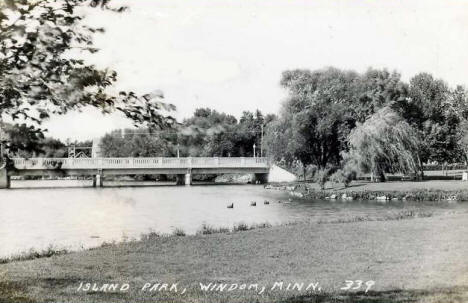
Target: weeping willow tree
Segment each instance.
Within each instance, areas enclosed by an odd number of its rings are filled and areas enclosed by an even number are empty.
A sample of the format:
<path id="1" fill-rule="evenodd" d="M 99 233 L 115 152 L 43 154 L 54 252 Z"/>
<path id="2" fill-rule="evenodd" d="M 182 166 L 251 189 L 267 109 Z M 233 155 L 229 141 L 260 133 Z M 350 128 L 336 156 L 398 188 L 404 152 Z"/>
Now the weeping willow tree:
<path id="1" fill-rule="evenodd" d="M 346 158 L 350 161 L 354 161 L 360 170 L 365 173 L 371 173 L 371 179 L 376 178 L 381 181 L 385 181 L 385 173 L 388 172 L 394 173 L 398 172 L 406 174 L 422 172 L 419 157 L 419 140 L 416 131 L 397 113 L 389 107 L 384 107 L 374 114 L 363 123 L 358 124 L 356 128 L 352 130 L 348 138 L 350 150 Z"/>

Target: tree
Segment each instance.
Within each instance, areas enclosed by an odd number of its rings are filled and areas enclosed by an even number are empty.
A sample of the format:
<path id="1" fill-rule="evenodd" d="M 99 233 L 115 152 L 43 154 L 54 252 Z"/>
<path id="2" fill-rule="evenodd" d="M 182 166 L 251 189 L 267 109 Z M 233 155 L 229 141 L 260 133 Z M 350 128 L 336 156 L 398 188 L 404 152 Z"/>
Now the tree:
<path id="1" fill-rule="evenodd" d="M 29 125 L 27 131 L 40 134 L 45 131 L 38 126 L 52 115 L 61 115 L 73 110 L 80 110 L 85 107 L 94 107 L 105 113 L 120 111 L 138 126 L 142 125 L 151 128 L 165 128 L 174 125 L 175 119 L 167 113 L 176 107 L 162 102 L 162 93 L 157 91 L 138 97 L 134 92 L 111 93 L 109 89 L 117 80 L 117 72 L 107 69 L 101 69 L 71 55 L 70 50 L 94 53 L 98 51 L 93 45 L 93 34 L 105 32 L 103 28 L 92 28 L 83 23 L 83 17 L 77 11 L 78 7 L 88 4 L 94 7 L 99 6 L 103 9 L 110 9 L 120 12 L 125 8 L 111 8 L 108 0 L 97 1 L 75 0 L 5 0 L 0 2 L 0 120 L 8 118 L 15 122 L 20 121 Z"/>
<path id="2" fill-rule="evenodd" d="M 174 152 L 170 142 L 165 136 L 169 133 L 160 132 L 152 133 L 148 130 L 137 131 L 129 129 L 125 129 L 124 131 L 118 130 L 113 131 L 105 135 L 100 142 L 100 149 L 103 157 L 153 157 L 174 156 Z"/>
<path id="3" fill-rule="evenodd" d="M 358 122 L 363 122 L 381 108 L 390 104 L 398 105 L 407 101 L 408 95 L 408 85 L 401 80 L 401 75 L 395 71 L 391 73 L 385 69 L 381 70 L 369 68 L 365 73 L 360 76 L 356 84 L 357 103 L 353 105 L 356 116 Z"/>
<path id="4" fill-rule="evenodd" d="M 422 171 L 419 159 L 420 145 L 417 133 L 402 117 L 389 107 L 385 107 L 381 109 L 362 124 L 358 124 L 356 128 L 351 131 L 348 139 L 350 148 L 349 152 L 345 156 L 346 161 L 355 161 L 360 169 L 364 172 L 370 172 L 372 177 L 376 177 L 382 181 L 385 180 L 385 172 L 400 172 L 405 173 Z"/>
<path id="5" fill-rule="evenodd" d="M 350 130 L 354 127 L 356 120 L 351 104 L 357 100 L 357 88 L 356 84 L 359 78 L 358 73 L 343 71 L 334 68 L 330 68 L 313 72 L 306 70 L 296 70 L 283 72 L 281 85 L 289 91 L 289 97 L 283 106 L 279 119 L 267 129 L 266 141 L 269 154 L 278 160 L 286 159 L 289 164 L 298 159 L 305 167 L 310 164 L 314 164 L 320 168 L 324 168 L 328 165 L 337 165 L 341 158 L 340 153 L 346 146 L 346 138 Z"/>
<path id="6" fill-rule="evenodd" d="M 424 146 L 420 159 L 424 162 L 432 161 L 443 162 L 455 162 L 459 160 L 463 154 L 460 150 L 459 145 L 459 132 L 458 130 L 460 123 L 467 111 L 466 102 L 464 99 L 464 92 L 460 87 L 452 91 L 444 81 L 440 79 L 436 79 L 431 75 L 427 73 L 420 73 L 411 78 L 409 88 L 409 99 L 404 105 L 401 112 L 405 118 L 420 133 L 420 137 L 425 139 L 421 141 Z"/>

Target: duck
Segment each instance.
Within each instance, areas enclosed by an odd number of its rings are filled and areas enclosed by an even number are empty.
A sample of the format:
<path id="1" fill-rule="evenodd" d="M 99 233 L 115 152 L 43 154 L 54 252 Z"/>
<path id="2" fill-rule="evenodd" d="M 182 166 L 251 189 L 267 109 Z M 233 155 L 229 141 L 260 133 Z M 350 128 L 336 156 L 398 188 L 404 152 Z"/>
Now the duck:
<path id="1" fill-rule="evenodd" d="M 250 206 L 256 206 L 256 202 L 254 201 L 253 200 L 250 204 Z"/>
<path id="2" fill-rule="evenodd" d="M 227 205 L 228 210 L 229 209 L 233 209 L 234 205 L 234 203 L 229 204 L 231 205 Z"/>
<path id="3" fill-rule="evenodd" d="M 269 201 L 265 200 L 264 203 L 264 205 L 268 205 L 271 203 Z"/>

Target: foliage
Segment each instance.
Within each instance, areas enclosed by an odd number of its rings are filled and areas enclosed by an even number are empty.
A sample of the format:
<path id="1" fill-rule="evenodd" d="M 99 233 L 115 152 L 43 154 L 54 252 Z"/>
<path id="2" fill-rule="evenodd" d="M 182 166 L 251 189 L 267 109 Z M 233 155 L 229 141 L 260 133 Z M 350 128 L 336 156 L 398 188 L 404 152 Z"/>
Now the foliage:
<path id="1" fill-rule="evenodd" d="M 201 227 L 196 233 L 198 235 L 203 235 L 221 233 L 226 233 L 230 231 L 229 228 L 223 227 L 221 227 L 217 228 L 212 226 L 205 223 L 203 223 Z"/>
<path id="2" fill-rule="evenodd" d="M 180 228 L 175 228 L 173 231 L 172 235 L 177 236 L 186 236 L 186 234 L 184 230 Z"/>
<path id="3" fill-rule="evenodd" d="M 118 130 L 105 135 L 101 141 L 102 155 L 108 157 L 143 157 L 177 156 L 178 152 L 181 157 L 194 156 L 222 157 L 253 156 L 253 144 L 256 144 L 256 155 L 260 156 L 261 140 L 261 125 L 274 120 L 275 116 L 269 114 L 265 119 L 258 109 L 255 114 L 245 111 L 239 121 L 233 116 L 206 108 L 198 108 L 193 116 L 185 120 L 177 127 L 169 130 L 153 131 L 149 129 L 138 131 L 127 129 L 123 132 Z"/>
<path id="4" fill-rule="evenodd" d="M 71 0 L 5 0 L 0 3 L 0 121 L 7 118 L 12 121 L 21 121 L 30 125 L 22 130 L 31 132 L 30 136 L 37 136 L 45 131 L 37 126 L 52 115 L 61 115 L 73 110 L 80 110 L 85 107 L 95 107 L 106 113 L 120 111 L 137 125 L 144 125 L 150 128 L 163 128 L 171 126 L 175 123 L 174 118 L 166 113 L 175 107 L 161 102 L 163 95 L 158 91 L 138 97 L 134 92 L 111 93 L 109 89 L 117 80 L 117 72 L 107 69 L 100 69 L 78 58 L 79 52 L 94 53 L 98 51 L 93 45 L 93 34 L 105 32 L 103 28 L 88 27 L 83 21 L 83 16 L 78 13 L 78 8 L 90 3 L 94 7 L 99 6 L 103 9 L 111 9 L 120 12 L 125 8 L 111 8 L 108 0 L 99 1 Z"/>
<path id="5" fill-rule="evenodd" d="M 358 171 L 353 167 L 350 165 L 345 165 L 344 167 L 339 169 L 332 174 L 329 179 L 333 182 L 337 183 L 341 183 L 346 187 L 348 187 L 351 182 L 356 179 Z"/>
<path id="6" fill-rule="evenodd" d="M 431 75 L 427 73 L 421 73 L 416 75 L 410 80 L 408 102 L 402 104 L 401 111 L 402 116 L 416 129 L 420 132 L 419 137 L 422 138 L 421 159 L 424 162 L 431 161 L 442 162 L 455 162 L 460 160 L 463 156 L 463 152 L 458 143 L 460 139 L 460 132 L 461 122 L 467 114 L 468 109 L 465 90 L 460 86 L 451 91 L 448 85 L 442 80 L 436 79 Z"/>
<path id="7" fill-rule="evenodd" d="M 349 134 L 359 123 L 363 123 L 383 108 L 389 108 L 402 117 L 402 122 L 406 122 L 412 129 L 412 136 L 420 145 L 415 155 L 417 164 L 426 162 L 451 163 L 467 159 L 468 139 L 464 139 L 468 130 L 468 93 L 464 87 L 458 86 L 451 90 L 445 82 L 426 73 L 417 74 L 408 83 L 402 82 L 399 74 L 385 70 L 371 69 L 361 74 L 351 71 L 345 71 L 333 68 L 313 71 L 305 70 L 284 71 L 280 84 L 289 91 L 289 96 L 283 105 L 278 118 L 266 129 L 265 140 L 268 153 L 275 160 L 292 168 L 298 160 L 303 167 L 312 164 L 320 168 L 344 164 L 343 155 L 349 159 L 358 155 L 349 155 Z M 405 170 L 414 164 L 404 163 L 408 158 L 404 156 L 399 169 Z M 396 169 L 387 163 L 380 171 Z M 398 161 L 394 159 L 389 162 Z"/>
<path id="8" fill-rule="evenodd" d="M 404 101 L 407 90 L 407 86 L 400 80 L 400 75 L 383 70 L 370 69 L 362 75 L 352 71 L 344 71 L 334 68 L 329 68 L 315 71 L 303 70 L 285 71 L 282 76 L 281 85 L 289 91 L 289 97 L 283 105 L 279 119 L 267 129 L 266 140 L 268 151 L 277 161 L 284 160 L 290 164 L 297 159 L 305 165 L 313 164 L 321 168 L 331 165 L 340 165 L 342 151 L 347 150 L 347 136 L 355 126 L 357 122 L 362 122 L 380 108 L 391 103 Z"/>
<path id="9" fill-rule="evenodd" d="M 321 169 L 317 170 L 314 176 L 314 181 L 319 184 L 321 189 L 325 189 L 325 185 L 328 180 L 329 182 L 329 179 L 332 174 L 332 172 L 330 168 L 323 168 L 325 169 Z"/>
<path id="10" fill-rule="evenodd" d="M 101 156 L 106 157 L 149 157 L 174 156 L 174 152 L 165 137 L 171 136 L 171 131 L 159 132 L 153 132 L 143 129 L 138 131 L 130 129 L 126 129 L 124 130 L 116 130 L 104 135 L 100 142 L 100 146 Z"/>
<path id="11" fill-rule="evenodd" d="M 348 139 L 350 145 L 349 158 L 355 160 L 363 172 L 370 172 L 375 176 L 381 177 L 386 172 L 401 172 L 406 173 L 419 171 L 419 167 L 418 154 L 420 146 L 417 134 L 414 129 L 393 110 L 389 106 L 381 109 L 362 124 L 359 124 L 350 134 Z"/>

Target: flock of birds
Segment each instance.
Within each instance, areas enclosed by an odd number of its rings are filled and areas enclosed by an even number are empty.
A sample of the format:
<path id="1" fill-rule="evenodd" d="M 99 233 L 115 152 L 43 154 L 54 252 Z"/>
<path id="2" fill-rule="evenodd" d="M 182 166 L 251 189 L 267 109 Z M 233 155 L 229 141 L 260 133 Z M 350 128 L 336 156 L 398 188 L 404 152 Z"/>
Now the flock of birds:
<path id="1" fill-rule="evenodd" d="M 287 200 L 289 201 L 282 201 L 280 200 L 276 203 L 282 203 L 286 204 L 291 203 L 291 199 Z M 227 208 L 232 209 L 234 208 L 234 203 L 230 203 L 232 204 L 227 205 Z M 255 201 L 251 201 L 250 204 L 250 206 L 256 206 L 257 204 L 257 202 Z M 263 204 L 265 205 L 269 205 L 271 201 L 265 200 Z"/>

